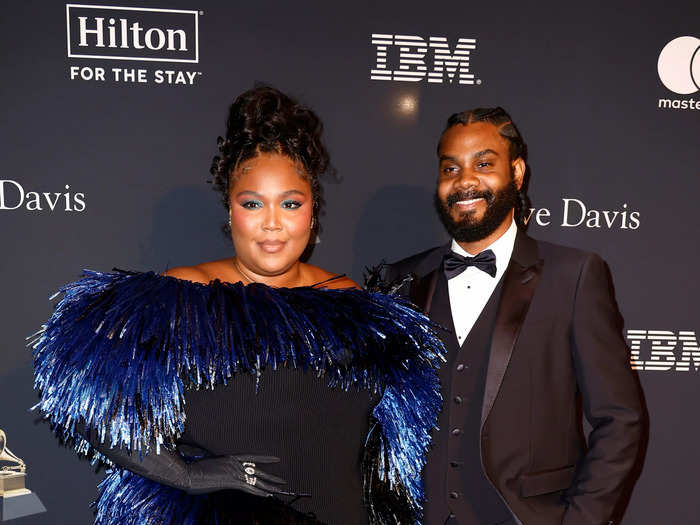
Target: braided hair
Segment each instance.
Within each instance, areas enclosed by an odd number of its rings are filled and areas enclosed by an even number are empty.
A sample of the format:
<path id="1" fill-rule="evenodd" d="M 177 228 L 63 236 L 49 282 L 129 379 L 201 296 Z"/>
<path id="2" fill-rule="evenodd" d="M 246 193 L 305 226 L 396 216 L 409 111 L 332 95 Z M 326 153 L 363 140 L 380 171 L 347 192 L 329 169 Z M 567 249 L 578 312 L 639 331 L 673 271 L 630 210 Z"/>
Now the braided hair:
<path id="1" fill-rule="evenodd" d="M 497 127 L 500 135 L 509 143 L 509 158 L 511 162 L 521 157 L 527 163 L 527 146 L 511 117 L 501 106 L 493 108 L 477 108 L 453 114 L 448 118 L 446 126 L 442 134 L 455 125 L 460 124 L 465 126 L 478 122 L 487 122 Z M 521 188 L 517 193 L 517 204 L 515 212 L 516 222 L 521 226 L 525 226 L 525 220 L 529 213 L 530 201 L 526 194 L 527 178 L 527 173 Z M 438 142 L 438 152 L 440 147 Z"/>
<path id="2" fill-rule="evenodd" d="M 233 172 L 240 163 L 265 153 L 276 153 L 287 157 L 299 164 L 302 171 L 301 175 L 310 183 L 313 203 L 313 224 L 318 228 L 318 217 L 323 203 L 320 177 L 329 170 L 329 156 L 322 139 L 322 123 L 314 112 L 273 87 L 259 85 L 238 96 L 229 108 L 225 137 L 218 137 L 217 142 L 220 154 L 213 158 L 210 171 L 213 176 L 213 188 L 220 193 L 223 205 L 229 210 L 229 192 Z M 227 224 L 224 228 L 226 233 L 231 233 Z"/>

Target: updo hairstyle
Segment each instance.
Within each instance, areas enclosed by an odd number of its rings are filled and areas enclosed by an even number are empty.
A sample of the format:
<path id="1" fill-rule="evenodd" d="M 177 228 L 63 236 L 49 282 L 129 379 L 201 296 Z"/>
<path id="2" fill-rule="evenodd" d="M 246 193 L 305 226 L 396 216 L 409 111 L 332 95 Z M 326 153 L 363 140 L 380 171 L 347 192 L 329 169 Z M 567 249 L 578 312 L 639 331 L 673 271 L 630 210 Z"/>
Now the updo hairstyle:
<path id="1" fill-rule="evenodd" d="M 320 176 L 329 170 L 329 156 L 321 137 L 322 133 L 322 123 L 312 110 L 300 104 L 275 88 L 267 86 L 257 86 L 238 96 L 230 107 L 227 121 L 225 137 L 218 137 L 217 141 L 220 154 L 213 158 L 210 172 L 213 176 L 212 184 L 215 190 L 221 193 L 222 204 L 229 210 L 229 189 L 231 184 L 232 174 L 240 163 L 265 153 L 275 153 L 283 155 L 300 165 L 303 172 L 299 174 L 310 183 L 312 195 L 314 224 L 318 227 L 318 217 L 322 203 Z"/>

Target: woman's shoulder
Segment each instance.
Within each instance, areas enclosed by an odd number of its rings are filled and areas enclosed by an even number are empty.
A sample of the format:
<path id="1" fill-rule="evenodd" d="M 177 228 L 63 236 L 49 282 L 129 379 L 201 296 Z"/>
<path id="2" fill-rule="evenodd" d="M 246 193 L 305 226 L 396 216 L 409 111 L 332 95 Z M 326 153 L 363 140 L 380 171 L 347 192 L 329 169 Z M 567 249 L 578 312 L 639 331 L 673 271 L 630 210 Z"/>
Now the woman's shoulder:
<path id="1" fill-rule="evenodd" d="M 310 280 L 313 286 L 320 288 L 336 289 L 351 288 L 357 289 L 361 288 L 357 283 L 347 276 L 331 272 L 322 268 L 309 264 L 305 264 Z"/>
<path id="2" fill-rule="evenodd" d="M 218 279 L 224 281 L 226 280 L 226 274 L 232 271 L 233 265 L 230 258 L 213 261 L 210 261 L 191 266 L 181 266 L 168 269 L 164 275 L 180 279 L 203 284 L 208 284 L 212 281 Z"/>
<path id="3" fill-rule="evenodd" d="M 241 279 L 235 273 L 232 258 L 206 262 L 191 266 L 179 266 L 167 270 L 164 275 L 184 280 L 203 284 L 207 284 L 217 279 L 223 282 L 235 282 Z M 341 275 L 307 263 L 303 263 L 303 279 L 307 285 L 322 288 L 334 289 L 351 288 L 360 289 L 359 285 L 347 276 Z"/>

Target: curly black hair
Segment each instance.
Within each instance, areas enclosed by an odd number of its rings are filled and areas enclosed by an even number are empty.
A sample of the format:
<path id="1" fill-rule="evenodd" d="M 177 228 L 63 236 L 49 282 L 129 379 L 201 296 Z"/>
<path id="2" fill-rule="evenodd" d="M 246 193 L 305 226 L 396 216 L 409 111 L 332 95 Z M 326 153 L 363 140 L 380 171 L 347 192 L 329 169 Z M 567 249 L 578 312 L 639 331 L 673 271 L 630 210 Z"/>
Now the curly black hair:
<path id="1" fill-rule="evenodd" d="M 240 163 L 264 153 L 277 153 L 288 157 L 299 164 L 303 171 L 303 176 L 309 181 L 312 193 L 314 228 L 318 228 L 318 217 L 323 203 L 320 177 L 330 169 L 329 156 L 322 139 L 323 124 L 314 112 L 273 87 L 258 85 L 237 97 L 229 109 L 225 137 L 218 137 L 217 141 L 220 154 L 213 158 L 210 170 L 214 189 L 221 193 L 222 204 L 229 209 L 229 191 L 232 173 Z M 228 225 L 223 229 L 229 233 Z"/>
<path id="2" fill-rule="evenodd" d="M 487 122 L 497 127 L 500 135 L 508 142 L 510 162 L 521 157 L 526 163 L 528 153 L 527 146 L 520 132 L 508 112 L 499 106 L 490 108 L 476 108 L 452 114 L 448 119 L 437 146 L 439 155 L 440 143 L 445 132 L 454 126 L 460 124 L 465 126 L 478 122 Z M 518 201 L 515 215 L 516 221 L 520 226 L 525 226 L 525 219 L 529 212 L 530 202 L 526 192 L 529 175 L 528 167 L 522 187 L 517 194 Z"/>

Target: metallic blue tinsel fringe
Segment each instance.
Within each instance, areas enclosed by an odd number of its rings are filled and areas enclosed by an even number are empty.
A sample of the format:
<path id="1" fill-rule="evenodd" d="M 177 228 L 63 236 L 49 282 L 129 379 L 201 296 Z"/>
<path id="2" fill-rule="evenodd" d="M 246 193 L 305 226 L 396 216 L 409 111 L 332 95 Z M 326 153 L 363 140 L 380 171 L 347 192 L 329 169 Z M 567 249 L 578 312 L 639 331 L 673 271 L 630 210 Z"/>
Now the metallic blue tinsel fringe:
<path id="1" fill-rule="evenodd" d="M 419 521 L 424 500 L 421 473 L 441 402 L 437 369 L 445 351 L 430 321 L 401 298 L 356 289 L 273 288 L 260 284 L 243 285 L 213 281 L 208 286 L 150 273 L 84 271 L 84 277 L 60 289 L 63 296 L 48 322 L 31 342 L 34 354 L 35 387 L 41 394 L 37 406 L 59 436 L 74 445 L 76 451 L 108 464 L 75 430 L 77 421 L 97 431 L 102 441 L 147 455 L 152 444 L 172 445 L 184 429 L 183 393 L 185 388 L 208 388 L 227 382 L 237 373 L 259 374 L 263 368 L 292 367 L 324 373 L 330 386 L 363 388 L 382 394 L 373 414 L 381 448 L 378 476 L 391 488 L 401 485 L 410 497 L 411 510 Z M 112 471 L 101 484 L 96 523 L 191 523 L 207 496 L 190 496 L 127 472 Z M 118 513 L 129 509 L 130 517 Z"/>

